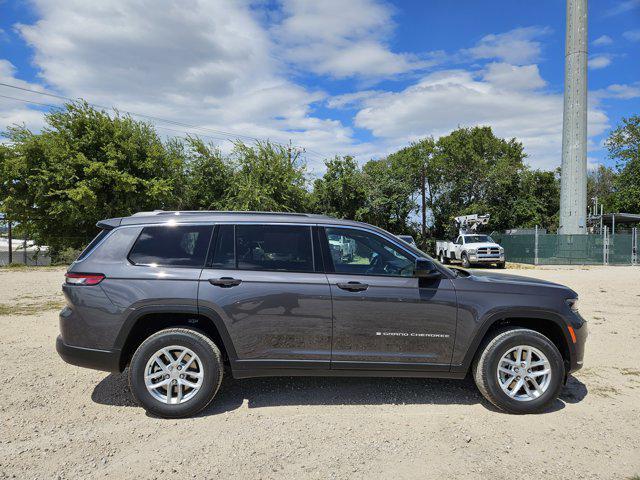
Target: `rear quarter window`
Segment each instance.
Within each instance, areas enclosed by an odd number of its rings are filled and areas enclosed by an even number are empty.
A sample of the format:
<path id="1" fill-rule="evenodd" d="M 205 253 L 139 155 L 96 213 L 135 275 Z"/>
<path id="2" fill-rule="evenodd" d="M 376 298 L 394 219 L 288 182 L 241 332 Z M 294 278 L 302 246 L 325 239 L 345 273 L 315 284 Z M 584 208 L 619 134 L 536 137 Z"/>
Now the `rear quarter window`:
<path id="1" fill-rule="evenodd" d="M 80 261 L 87 257 L 102 240 L 106 237 L 110 230 L 101 230 L 91 242 L 87 246 L 80 254 L 76 261 Z"/>
<path id="2" fill-rule="evenodd" d="M 137 265 L 188 267 L 203 268 L 212 232 L 212 226 L 197 226 L 177 225 L 175 226 L 156 226 L 144 227 L 129 254 L 129 261 Z"/>

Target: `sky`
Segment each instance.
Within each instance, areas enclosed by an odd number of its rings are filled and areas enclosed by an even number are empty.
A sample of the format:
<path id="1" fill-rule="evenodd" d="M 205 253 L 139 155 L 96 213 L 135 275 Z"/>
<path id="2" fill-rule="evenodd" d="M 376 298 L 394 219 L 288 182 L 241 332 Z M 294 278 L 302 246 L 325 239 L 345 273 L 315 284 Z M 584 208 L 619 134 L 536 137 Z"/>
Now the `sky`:
<path id="1" fill-rule="evenodd" d="M 498 136 L 517 139 L 524 144 L 528 165 L 548 170 L 560 166 L 564 65 L 565 2 L 561 0 L 512 1 L 374 0 L 182 0 L 178 1 L 0 0 L 0 131 L 13 124 L 25 124 L 35 132 L 44 127 L 44 113 L 69 98 L 82 98 L 93 104 L 136 114 L 136 118 L 152 121 L 162 136 L 198 135 L 228 151 L 234 139 L 267 139 L 299 148 L 312 176 L 322 174 L 324 158 L 351 154 L 361 162 L 386 155 L 420 138 L 445 135 L 459 126 L 490 125 Z M 603 142 L 622 117 L 640 113 L 640 0 L 591 0 L 589 7 L 589 66 L 588 163 L 591 169 L 599 164 L 612 165 Z"/>

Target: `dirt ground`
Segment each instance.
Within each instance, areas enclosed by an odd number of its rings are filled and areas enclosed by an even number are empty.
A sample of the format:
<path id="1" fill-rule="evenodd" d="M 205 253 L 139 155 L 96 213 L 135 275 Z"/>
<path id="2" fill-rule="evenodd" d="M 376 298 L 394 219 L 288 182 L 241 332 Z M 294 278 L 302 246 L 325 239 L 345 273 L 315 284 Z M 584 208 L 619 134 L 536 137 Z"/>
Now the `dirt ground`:
<path id="1" fill-rule="evenodd" d="M 36 479 L 93 478 L 135 479 L 174 478 L 268 479 L 275 478 L 369 479 L 444 478 L 599 478 L 625 479 L 640 473 L 640 267 L 520 269 L 509 272 L 566 283 L 581 295 L 580 310 L 589 321 L 590 334 L 584 368 L 571 378 L 560 399 L 547 413 L 519 417 L 498 412 L 484 401 L 470 380 L 300 378 L 234 380 L 227 375 L 216 401 L 198 417 L 176 421 L 149 417 L 131 402 L 125 377 L 66 365 L 55 353 L 54 341 L 58 331 L 57 316 L 62 300 L 60 289 L 64 269 L 0 270 L 0 357 L 6 361 L 0 372 L 0 478 Z"/>

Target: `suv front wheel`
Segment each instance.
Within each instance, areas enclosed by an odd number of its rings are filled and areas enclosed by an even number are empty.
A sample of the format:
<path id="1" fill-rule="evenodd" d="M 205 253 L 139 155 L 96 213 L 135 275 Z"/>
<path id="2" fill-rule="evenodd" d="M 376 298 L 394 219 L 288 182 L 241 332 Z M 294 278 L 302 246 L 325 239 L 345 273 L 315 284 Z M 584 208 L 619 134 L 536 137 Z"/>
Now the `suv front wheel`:
<path id="1" fill-rule="evenodd" d="M 147 338 L 138 348 L 132 358 L 129 369 L 129 382 L 131 391 L 137 402 L 150 413 L 164 418 L 178 418 L 193 415 L 205 408 L 213 399 L 219 389 L 223 375 L 223 364 L 220 351 L 210 338 L 197 331 L 181 328 L 173 328 L 160 331 Z"/>
<path id="2" fill-rule="evenodd" d="M 557 398 L 562 387 L 565 370 L 563 359 L 557 347 L 545 336 L 533 330 L 521 328 L 513 328 L 497 334 L 490 340 L 479 354 L 472 367 L 473 376 L 480 391 L 486 399 L 501 409 L 511 413 L 532 413 L 546 408 Z"/>

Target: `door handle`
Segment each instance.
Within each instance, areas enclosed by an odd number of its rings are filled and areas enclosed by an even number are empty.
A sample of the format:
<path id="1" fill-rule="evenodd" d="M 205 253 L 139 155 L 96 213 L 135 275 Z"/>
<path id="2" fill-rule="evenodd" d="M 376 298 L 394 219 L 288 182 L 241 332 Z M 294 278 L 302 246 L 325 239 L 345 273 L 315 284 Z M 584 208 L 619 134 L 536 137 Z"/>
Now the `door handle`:
<path id="1" fill-rule="evenodd" d="M 354 281 L 349 281 L 351 282 L 341 283 L 337 283 L 338 288 L 349 291 L 355 292 L 364 291 L 368 289 L 369 285 L 367 284 L 362 283 Z"/>
<path id="2" fill-rule="evenodd" d="M 212 278 L 208 280 L 210 284 L 224 288 L 228 288 L 242 284 L 242 280 L 229 277 L 222 277 L 220 278 Z"/>

